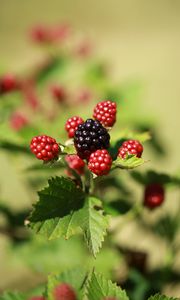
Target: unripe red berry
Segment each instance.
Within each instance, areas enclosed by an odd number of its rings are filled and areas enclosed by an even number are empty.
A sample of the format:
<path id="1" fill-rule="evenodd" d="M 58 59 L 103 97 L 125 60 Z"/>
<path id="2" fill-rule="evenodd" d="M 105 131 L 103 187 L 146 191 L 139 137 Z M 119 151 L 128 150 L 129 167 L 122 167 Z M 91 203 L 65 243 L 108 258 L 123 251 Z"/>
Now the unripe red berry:
<path id="1" fill-rule="evenodd" d="M 165 193 L 164 188 L 161 184 L 155 183 L 151 184 L 150 184 L 145 187 L 144 198 L 144 206 L 149 207 L 147 208 L 153 209 L 161 205 L 164 201 Z"/>
<path id="2" fill-rule="evenodd" d="M 103 101 L 98 103 L 95 107 L 94 110 L 93 117 L 106 127 L 112 127 L 116 121 L 116 103 L 109 100 L 105 101 Z"/>
<path id="3" fill-rule="evenodd" d="M 22 113 L 18 112 L 14 112 L 11 116 L 9 122 L 10 120 L 10 125 L 13 130 L 18 131 L 20 130 L 29 124 L 29 121 L 28 120 Z"/>
<path id="4" fill-rule="evenodd" d="M 141 143 L 139 141 L 135 140 L 129 140 L 124 142 L 123 142 L 122 146 L 118 149 L 118 156 L 119 156 L 123 159 L 125 158 L 127 154 L 130 155 L 134 155 L 138 157 L 139 159 L 141 156 L 143 151 L 143 147 Z"/>
<path id="5" fill-rule="evenodd" d="M 31 37 L 34 42 L 39 43 L 47 43 L 51 42 L 51 34 L 50 29 L 43 25 L 39 25 L 35 27 L 31 30 Z"/>
<path id="6" fill-rule="evenodd" d="M 67 155 L 65 159 L 71 169 L 73 169 L 80 175 L 82 175 L 84 172 L 85 162 L 77 155 Z"/>
<path id="7" fill-rule="evenodd" d="M 50 89 L 52 96 L 56 102 L 61 103 L 65 101 L 67 96 L 64 87 L 63 87 L 59 85 L 55 84 L 51 86 Z"/>
<path id="8" fill-rule="evenodd" d="M 86 88 L 83 88 L 78 91 L 76 96 L 77 102 L 82 103 L 87 103 L 91 100 L 92 96 L 92 94 L 91 90 Z"/>
<path id="9" fill-rule="evenodd" d="M 104 150 L 97 150 L 90 155 L 88 163 L 88 167 L 92 172 L 98 176 L 107 175 L 109 172 L 111 168 L 112 163 L 112 159 L 110 155 L 107 150 L 103 149 Z"/>
<path id="10" fill-rule="evenodd" d="M 83 123 L 84 122 L 82 118 L 77 116 L 75 116 L 70 118 L 66 121 L 65 128 L 68 133 L 69 138 L 73 138 L 76 130 L 77 130 L 78 126 L 79 125 Z"/>
<path id="11" fill-rule="evenodd" d="M 16 76 L 12 74 L 7 74 L 5 75 L 0 78 L 0 94 L 6 93 L 14 91 L 18 89 L 20 84 L 19 81 L 18 81 Z"/>
<path id="12" fill-rule="evenodd" d="M 54 291 L 53 295 L 54 293 L 54 299 L 57 300 L 77 300 L 77 298 L 74 290 L 69 284 L 63 283 L 55 287 Z"/>
<path id="13" fill-rule="evenodd" d="M 40 135 L 42 136 L 37 136 L 32 139 L 30 146 L 31 151 L 33 152 L 38 159 L 45 161 L 50 161 L 58 157 L 58 156 L 60 149 L 58 144 L 55 139 L 49 136 L 45 135 Z"/>

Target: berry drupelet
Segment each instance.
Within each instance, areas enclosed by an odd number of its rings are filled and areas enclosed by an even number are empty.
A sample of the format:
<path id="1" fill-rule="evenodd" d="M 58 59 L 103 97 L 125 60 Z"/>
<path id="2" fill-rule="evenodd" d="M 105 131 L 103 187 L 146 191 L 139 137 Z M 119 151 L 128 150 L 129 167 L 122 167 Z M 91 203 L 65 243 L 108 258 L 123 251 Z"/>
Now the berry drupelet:
<path id="1" fill-rule="evenodd" d="M 31 151 L 33 152 L 38 159 L 45 161 L 50 161 L 58 157 L 58 156 L 60 149 L 58 144 L 55 139 L 46 135 L 40 135 L 42 136 L 37 136 L 32 139 L 30 146 Z"/>
<path id="2" fill-rule="evenodd" d="M 103 149 L 104 150 L 97 150 L 90 155 L 88 163 L 88 167 L 92 172 L 98 176 L 107 175 L 109 172 L 111 168 L 112 163 L 112 159 L 110 155 L 107 150 Z"/>
<path id="3" fill-rule="evenodd" d="M 71 169 L 75 170 L 79 175 L 82 175 L 84 172 L 85 163 L 78 155 L 72 154 L 74 155 L 66 155 L 65 159 Z"/>
<path id="4" fill-rule="evenodd" d="M 93 116 L 96 120 L 100 121 L 105 127 L 112 127 L 116 121 L 116 103 L 109 100 L 101 102 L 100 102 L 95 106 Z"/>
<path id="5" fill-rule="evenodd" d="M 144 206 L 148 207 L 149 209 L 153 209 L 159 206 L 164 202 L 164 198 L 165 194 L 164 188 L 161 184 L 155 183 L 154 183 L 146 186 L 144 194 Z"/>
<path id="6" fill-rule="evenodd" d="M 125 158 L 127 154 L 130 155 L 134 155 L 138 157 L 139 159 L 141 156 L 143 151 L 143 147 L 139 141 L 135 140 L 130 140 L 123 142 L 122 146 L 118 149 L 118 156 L 119 156 L 123 159 Z"/>
<path id="7" fill-rule="evenodd" d="M 68 133 L 69 138 L 73 138 L 76 130 L 77 130 L 78 126 L 79 125 L 83 123 L 84 122 L 82 118 L 77 116 L 75 116 L 70 118 L 66 121 L 65 128 Z"/>
<path id="8" fill-rule="evenodd" d="M 54 291 L 53 295 L 54 293 L 54 299 L 57 300 L 77 300 L 77 299 L 74 289 L 69 285 L 65 283 L 63 283 L 59 284 L 59 285 L 55 287 Z"/>
<path id="9" fill-rule="evenodd" d="M 82 124 L 80 124 L 75 132 L 74 141 L 78 156 L 83 159 L 89 159 L 90 154 L 95 151 L 99 149 L 105 149 L 109 148 L 110 136 L 107 131 L 98 120 L 88 119 Z"/>

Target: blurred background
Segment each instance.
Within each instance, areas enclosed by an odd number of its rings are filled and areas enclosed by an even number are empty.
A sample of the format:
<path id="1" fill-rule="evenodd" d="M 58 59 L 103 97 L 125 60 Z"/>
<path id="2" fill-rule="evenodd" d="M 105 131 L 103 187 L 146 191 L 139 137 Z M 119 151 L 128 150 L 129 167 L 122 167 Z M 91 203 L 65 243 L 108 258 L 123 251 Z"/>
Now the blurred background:
<path id="1" fill-rule="evenodd" d="M 157 171 L 179 173 L 179 148 L 180 142 L 179 138 L 180 120 L 179 116 L 180 102 L 180 25 L 180 0 L 172 0 L 147 1 L 139 0 L 134 1 L 110 0 L 97 1 L 93 0 L 79 0 L 75 1 L 55 0 L 33 0 L 29 1 L 13 0 L 0 0 L 0 70 L 20 73 L 36 64 L 42 58 L 42 49 L 31 45 L 28 34 L 30 29 L 37 24 L 47 24 L 52 25 L 64 22 L 70 24 L 80 37 L 85 36 L 91 41 L 96 57 L 103 61 L 107 62 L 109 72 L 114 84 L 125 86 L 132 82 L 138 85 L 138 96 L 141 102 L 137 109 L 141 111 L 141 117 L 149 115 L 157 127 L 158 136 L 163 142 L 164 147 L 169 154 L 164 160 L 159 156 L 155 159 L 148 151 L 146 156 L 151 159 L 151 168 Z M 11 203 L 13 207 L 25 207 L 29 205 L 29 199 L 23 184 L 20 179 L 21 166 L 14 167 L 5 153 L 0 153 L 0 183 L 1 197 Z M 5 255 L 3 249 L 7 242 L 5 238 L 1 236 L 0 245 L 0 255 L 1 275 L 0 289 L 22 286 L 18 278 L 24 276 L 33 281 L 34 275 L 24 266 L 20 267 L 17 275 L 16 262 L 9 265 L 8 261 L 4 259 Z M 136 115 L 136 105 L 133 111 Z M 119 125 L 121 115 L 119 112 Z M 158 253 L 156 259 L 162 254 Z M 14 196 L 18 196 L 18 202 Z"/>

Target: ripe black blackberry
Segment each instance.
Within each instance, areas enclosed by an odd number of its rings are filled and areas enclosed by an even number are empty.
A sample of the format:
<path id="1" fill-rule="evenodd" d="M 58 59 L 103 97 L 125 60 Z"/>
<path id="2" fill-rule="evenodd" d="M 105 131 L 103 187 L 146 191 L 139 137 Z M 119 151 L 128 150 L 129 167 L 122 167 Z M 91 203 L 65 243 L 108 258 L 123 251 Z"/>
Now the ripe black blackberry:
<path id="1" fill-rule="evenodd" d="M 99 149 L 107 149 L 109 146 L 110 136 L 107 131 L 98 120 L 88 119 L 82 124 L 80 124 L 75 132 L 74 141 L 78 156 L 83 159 L 88 159 L 91 153 Z"/>

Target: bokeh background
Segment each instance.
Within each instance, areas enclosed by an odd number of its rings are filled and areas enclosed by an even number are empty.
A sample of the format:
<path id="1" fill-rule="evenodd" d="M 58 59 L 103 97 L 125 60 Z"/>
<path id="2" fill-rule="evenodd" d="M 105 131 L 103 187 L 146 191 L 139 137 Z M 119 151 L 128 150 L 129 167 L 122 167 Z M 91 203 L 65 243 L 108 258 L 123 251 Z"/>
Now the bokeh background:
<path id="1" fill-rule="evenodd" d="M 179 116 L 180 104 L 180 0 L 154 0 L 150 1 L 140 0 L 131 1 L 113 0 L 98 1 L 94 0 L 78 0 L 74 1 L 60 0 L 33 0 L 29 1 L 15 0 L 0 0 L 0 67 L 6 70 L 19 72 L 29 67 L 39 59 L 41 52 L 38 47 L 30 47 L 27 33 L 29 29 L 36 24 L 55 24 L 63 21 L 71 24 L 75 30 L 89 37 L 94 45 L 97 56 L 110 63 L 110 71 L 114 81 L 124 83 L 131 81 L 139 81 L 141 89 L 142 114 L 150 112 L 158 126 L 158 132 L 169 154 L 166 161 L 159 159 L 151 163 L 151 168 L 158 170 L 177 173 L 179 169 L 179 148 L 180 142 L 179 138 L 180 120 Z M 16 200 L 14 196 L 18 194 L 18 206 L 25 205 L 29 202 L 23 186 L 19 181 L 20 171 L 12 166 L 5 154 L 0 154 L 0 182 L 1 196 L 16 207 Z M 18 286 L 18 276 L 23 275 L 32 280 L 28 271 L 23 267 L 17 272 L 3 258 L 3 245 L 7 242 L 1 238 L 0 243 L 0 269 L 1 275 L 0 289 Z"/>

